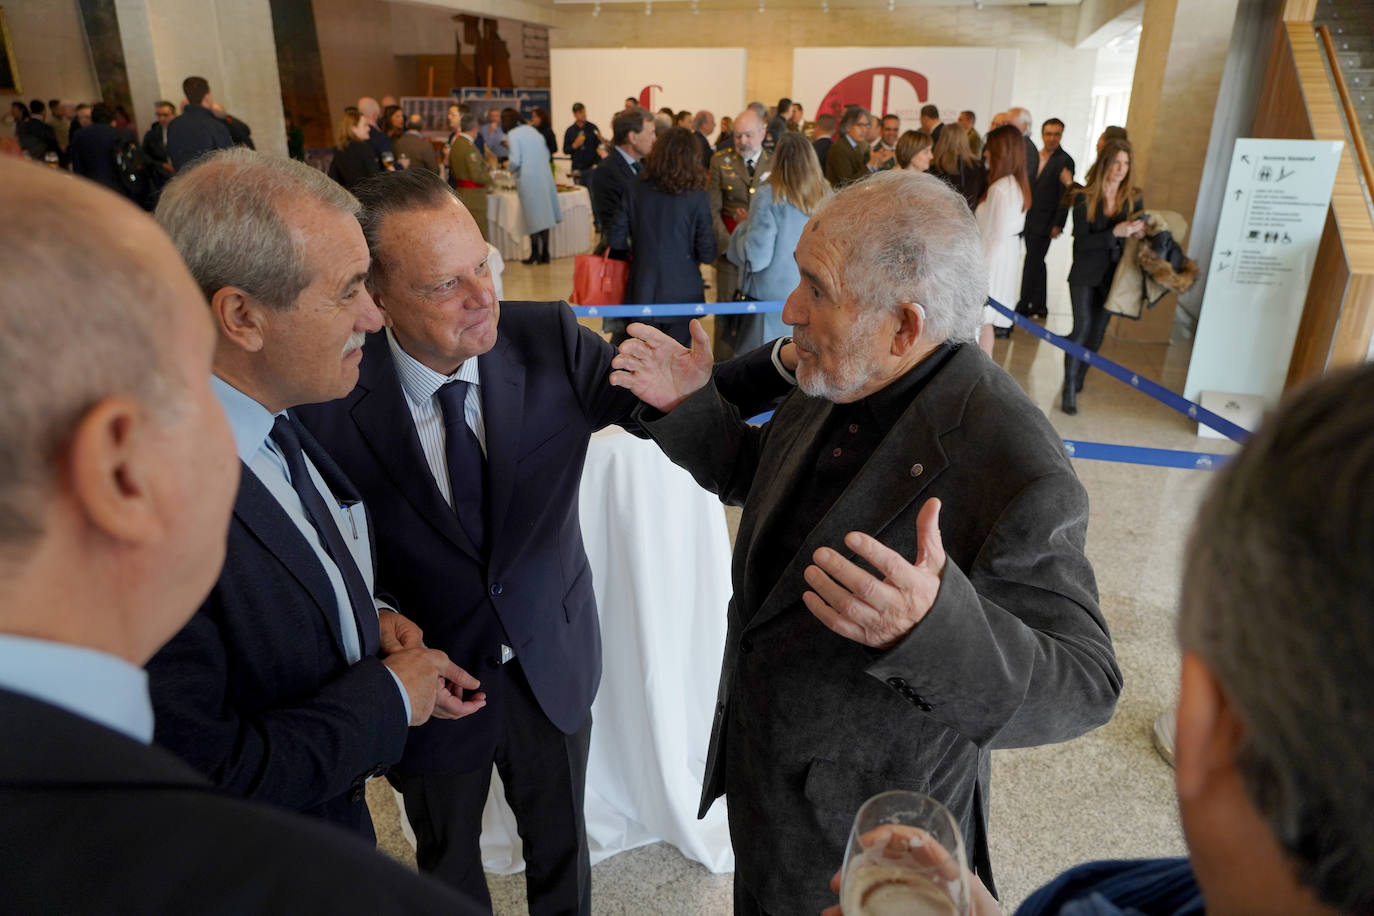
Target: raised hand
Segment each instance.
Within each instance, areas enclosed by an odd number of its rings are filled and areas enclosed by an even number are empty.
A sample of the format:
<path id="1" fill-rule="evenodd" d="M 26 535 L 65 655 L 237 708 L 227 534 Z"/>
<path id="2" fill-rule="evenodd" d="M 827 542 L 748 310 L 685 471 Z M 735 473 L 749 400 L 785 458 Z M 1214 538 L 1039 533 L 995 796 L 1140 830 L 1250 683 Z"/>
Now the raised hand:
<path id="1" fill-rule="evenodd" d="M 709 337 L 698 320 L 694 319 L 689 323 L 693 344 L 690 350 L 656 328 L 637 322 L 629 325 L 626 330 L 630 337 L 622 343 L 611 363 L 613 370 L 608 379 L 611 385 L 628 389 L 645 403 L 666 413 L 709 382 L 713 363 Z"/>
<path id="2" fill-rule="evenodd" d="M 947 559 L 939 532 L 940 500 L 928 499 L 917 516 L 917 557 L 913 564 L 871 536 L 851 531 L 845 538 L 845 544 L 885 577 L 880 580 L 833 549 L 821 547 L 813 555 L 814 564 L 806 568 L 803 577 L 812 590 L 803 593 L 803 602 L 816 617 L 835 633 L 870 647 L 888 649 L 902 639 L 926 616 L 935 601 Z"/>

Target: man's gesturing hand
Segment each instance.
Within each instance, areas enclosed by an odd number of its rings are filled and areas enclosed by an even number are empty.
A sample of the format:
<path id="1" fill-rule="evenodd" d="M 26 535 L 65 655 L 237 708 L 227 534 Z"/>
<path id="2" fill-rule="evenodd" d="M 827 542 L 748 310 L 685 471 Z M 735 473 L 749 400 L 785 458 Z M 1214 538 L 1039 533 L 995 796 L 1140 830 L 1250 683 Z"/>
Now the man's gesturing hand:
<path id="1" fill-rule="evenodd" d="M 640 323 L 630 324 L 627 329 L 630 338 L 623 342 L 611 363 L 613 370 L 609 379 L 610 385 L 626 388 L 647 404 L 665 413 L 669 412 L 689 396 L 704 386 L 710 379 L 713 362 L 709 338 L 699 322 L 694 318 L 690 324 L 693 345 L 689 351 L 659 329 Z"/>
<path id="2" fill-rule="evenodd" d="M 431 718 L 458 719 L 470 714 L 485 706 L 485 693 L 475 692 L 466 702 L 461 698 L 464 690 L 474 690 L 480 685 L 479 681 L 452 662 L 444 652 L 432 649 L 412 648 L 389 654 L 382 662 L 400 679 L 410 702 L 411 713 L 410 726 L 422 725 Z"/>
<path id="3" fill-rule="evenodd" d="M 813 590 L 804 593 L 803 599 L 809 610 L 833 632 L 873 648 L 888 649 L 897 643 L 928 614 L 938 593 L 946 560 L 938 525 L 941 501 L 931 498 L 922 507 L 917 518 L 917 558 L 913 564 L 872 537 L 852 531 L 845 538 L 846 545 L 885 577 L 881 581 L 831 548 L 820 547 L 813 555 L 814 564 L 805 568 L 804 577 Z"/>

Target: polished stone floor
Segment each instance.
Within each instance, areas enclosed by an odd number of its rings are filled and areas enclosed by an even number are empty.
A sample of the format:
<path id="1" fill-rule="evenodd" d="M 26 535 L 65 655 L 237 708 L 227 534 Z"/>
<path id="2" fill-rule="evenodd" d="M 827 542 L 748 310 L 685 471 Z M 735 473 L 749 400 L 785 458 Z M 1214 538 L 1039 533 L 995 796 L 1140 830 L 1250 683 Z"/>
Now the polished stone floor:
<path id="1" fill-rule="evenodd" d="M 1173 700 L 1178 669 L 1172 626 L 1187 528 L 1210 474 L 1206 472 L 1077 460 L 1074 465 L 1089 493 L 1092 510 L 1087 549 L 1096 571 L 1103 610 L 1111 628 L 1126 683 L 1115 718 L 1105 727 L 1069 743 L 1044 748 L 994 752 L 991 825 L 995 869 L 1004 903 L 1010 911 L 1026 894 L 1068 866 L 1091 859 L 1181 854 L 1184 848 L 1172 794 L 1171 771 L 1151 747 L 1150 725 Z M 1196 438 L 1194 423 L 1101 373 L 1090 373 L 1075 417 L 1065 416 L 1057 407 L 1063 360 L 1051 346 L 1019 331 L 996 346 L 995 358 L 1018 380 L 1065 438 L 1211 452 L 1228 452 L 1229 444 Z M 616 855 L 593 869 L 593 903 L 596 914 L 729 914 L 731 876 L 712 874 L 663 843 Z M 1109 335 L 1102 353 L 1175 390 L 1181 389 L 1189 355 L 1186 343 L 1148 345 L 1122 342 Z M 562 259 L 549 266 L 508 265 L 504 279 L 507 299 L 563 298 L 571 291 L 572 259 Z M 389 795 L 370 794 L 383 849 L 411 862 Z M 497 914 L 525 914 L 523 878 L 519 875 L 489 879 Z M 1063 282 L 1052 283 L 1050 329 L 1066 334 L 1070 323 Z M 1053 244 L 1049 264 L 1052 279 L 1067 275 L 1068 240 Z"/>

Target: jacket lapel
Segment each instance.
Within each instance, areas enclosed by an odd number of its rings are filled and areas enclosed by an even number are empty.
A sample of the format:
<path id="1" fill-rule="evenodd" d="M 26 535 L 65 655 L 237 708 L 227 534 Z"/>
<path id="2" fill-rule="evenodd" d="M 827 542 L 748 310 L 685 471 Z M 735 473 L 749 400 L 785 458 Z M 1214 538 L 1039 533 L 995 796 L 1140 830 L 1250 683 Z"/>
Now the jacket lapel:
<path id="1" fill-rule="evenodd" d="M 816 548 L 827 545 L 853 560 L 854 554 L 843 543 L 844 536 L 852 530 L 877 535 L 912 505 L 949 464 L 940 437 L 961 424 L 966 394 L 981 368 L 978 349 L 967 343 L 958 350 L 911 403 L 840 497 L 809 535 L 746 626 L 754 628 L 799 602 L 807 587 L 802 574 Z M 806 462 L 825 426 L 828 409 L 815 425 L 803 420 L 803 430 L 808 436 L 806 452 L 802 452 L 800 439 L 794 462 Z M 795 489 L 804 468 L 793 466 L 786 484 L 787 493 Z M 769 505 L 769 511 L 778 512 L 783 499 Z"/>
<path id="2" fill-rule="evenodd" d="M 364 390 L 351 409 L 351 415 L 376 459 L 381 464 L 396 487 L 419 514 L 441 534 L 475 559 L 480 560 L 480 554 L 458 522 L 457 517 L 439 490 L 424 454 L 384 335 L 376 334 L 371 337 L 366 345 L 359 387 Z"/>
<path id="3" fill-rule="evenodd" d="M 316 554 L 269 490 L 247 466 L 241 467 L 241 480 L 234 511 L 235 516 L 268 551 L 272 553 L 313 599 L 321 611 L 340 656 L 345 656 L 340 626 L 337 597 Z"/>
<path id="4" fill-rule="evenodd" d="M 525 368 L 514 348 L 498 336 L 497 344 L 487 353 L 478 358 L 479 375 L 485 428 L 487 467 L 489 544 L 499 544 L 503 525 L 513 492 L 522 429 L 525 382 Z"/>

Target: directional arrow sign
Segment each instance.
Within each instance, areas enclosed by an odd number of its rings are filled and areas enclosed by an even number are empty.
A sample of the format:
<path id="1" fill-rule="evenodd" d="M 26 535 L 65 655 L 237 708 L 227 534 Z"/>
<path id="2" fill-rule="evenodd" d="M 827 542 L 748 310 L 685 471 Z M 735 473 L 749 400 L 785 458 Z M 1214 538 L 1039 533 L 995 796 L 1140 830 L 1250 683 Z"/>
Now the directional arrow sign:
<path id="1" fill-rule="evenodd" d="M 1228 250 L 1219 253 L 1223 257 L 1232 257 L 1232 251 Z"/>
<path id="2" fill-rule="evenodd" d="M 1243 195 L 1243 190 L 1238 188 L 1235 192 L 1235 198 L 1238 202 Z"/>
<path id="3" fill-rule="evenodd" d="M 1218 270 L 1221 271 L 1229 268 L 1231 265 L 1225 262 L 1222 262 Z"/>
<path id="4" fill-rule="evenodd" d="M 1241 155 L 1241 159 L 1243 163 L 1250 164 L 1250 159 L 1248 155 Z"/>

